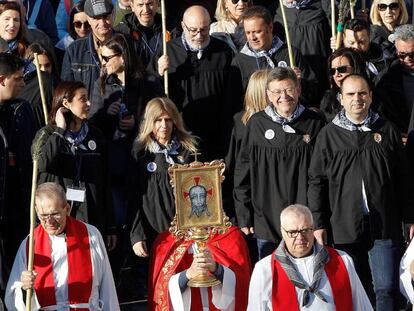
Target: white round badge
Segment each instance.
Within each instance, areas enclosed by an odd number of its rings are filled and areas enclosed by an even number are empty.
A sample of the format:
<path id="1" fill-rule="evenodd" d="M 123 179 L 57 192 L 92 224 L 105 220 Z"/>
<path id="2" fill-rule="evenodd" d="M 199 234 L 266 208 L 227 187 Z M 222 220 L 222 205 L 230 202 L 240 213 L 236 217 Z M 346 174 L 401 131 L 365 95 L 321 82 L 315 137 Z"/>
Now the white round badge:
<path id="1" fill-rule="evenodd" d="M 88 143 L 88 145 L 89 149 L 93 151 L 94 150 L 95 150 L 97 146 L 95 141 L 94 140 L 90 140 Z"/>
<path id="2" fill-rule="evenodd" d="M 278 67 L 288 67 L 287 63 L 284 61 L 279 61 L 278 63 Z"/>
<path id="3" fill-rule="evenodd" d="M 271 129 L 267 129 L 269 130 L 266 130 L 265 134 L 265 138 L 269 140 L 273 139 L 275 135 L 275 132 Z"/>
<path id="4" fill-rule="evenodd" d="M 147 164 L 147 168 L 148 172 L 155 172 L 157 169 L 157 164 L 154 162 L 150 162 Z"/>

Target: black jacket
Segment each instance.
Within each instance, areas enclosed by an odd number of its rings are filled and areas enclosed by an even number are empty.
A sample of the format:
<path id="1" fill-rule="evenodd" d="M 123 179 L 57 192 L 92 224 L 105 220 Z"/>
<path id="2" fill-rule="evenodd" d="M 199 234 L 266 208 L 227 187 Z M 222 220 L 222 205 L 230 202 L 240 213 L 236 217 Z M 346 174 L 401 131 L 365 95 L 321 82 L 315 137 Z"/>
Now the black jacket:
<path id="1" fill-rule="evenodd" d="M 86 188 L 86 199 L 84 203 L 76 204 L 76 210 L 72 209 L 72 215 L 81 220 L 89 223 L 95 226 L 104 234 L 108 233 L 108 230 L 112 229 L 113 220 L 112 201 L 111 193 L 109 187 L 109 181 L 107 165 L 107 151 L 104 137 L 100 131 L 93 126 L 89 126 L 89 131 L 82 144 L 85 148 L 77 148 L 74 155 L 71 151 L 67 140 L 64 138 L 65 130 L 48 125 L 37 132 L 34 143 L 40 142 L 42 150 L 39 162 L 39 176 L 38 183 L 51 182 L 59 183 L 66 190 L 68 186 L 73 186 L 79 169 L 80 186 Z"/>

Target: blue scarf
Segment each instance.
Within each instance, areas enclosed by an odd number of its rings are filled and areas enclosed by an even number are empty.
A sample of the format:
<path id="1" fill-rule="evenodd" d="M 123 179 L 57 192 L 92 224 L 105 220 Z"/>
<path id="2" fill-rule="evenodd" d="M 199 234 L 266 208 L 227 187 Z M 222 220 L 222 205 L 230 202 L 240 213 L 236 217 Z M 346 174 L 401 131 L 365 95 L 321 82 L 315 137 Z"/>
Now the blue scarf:
<path id="1" fill-rule="evenodd" d="M 293 122 L 295 120 L 302 114 L 305 109 L 301 104 L 298 104 L 296 108 L 291 116 L 287 118 L 280 116 L 275 110 L 272 104 L 270 104 L 264 110 L 267 115 L 275 122 L 281 125 L 284 132 L 289 133 L 296 133 L 296 132 L 289 124 Z"/>
<path id="2" fill-rule="evenodd" d="M 346 117 L 345 111 L 343 108 L 335 117 L 332 121 L 334 124 L 344 129 L 351 131 L 362 131 L 364 132 L 371 131 L 370 126 L 378 120 L 379 116 L 379 115 L 371 110 L 368 111 L 368 114 L 366 118 L 360 124 L 356 124 L 351 121 Z"/>
<path id="3" fill-rule="evenodd" d="M 70 149 L 73 154 L 75 154 L 77 149 L 86 150 L 88 149 L 82 144 L 87 135 L 89 130 L 88 126 L 86 122 L 83 122 L 81 128 L 78 132 L 72 132 L 68 130 L 65 134 L 65 138 L 68 142 L 70 146 Z"/>
<path id="4" fill-rule="evenodd" d="M 157 153 L 164 154 L 166 162 L 170 164 L 175 164 L 174 159 L 170 156 L 175 156 L 179 154 L 179 150 L 181 147 L 181 145 L 174 137 L 169 144 L 164 147 L 160 145 L 157 141 L 153 140 L 152 141 L 148 147 L 148 150 L 153 153 Z"/>

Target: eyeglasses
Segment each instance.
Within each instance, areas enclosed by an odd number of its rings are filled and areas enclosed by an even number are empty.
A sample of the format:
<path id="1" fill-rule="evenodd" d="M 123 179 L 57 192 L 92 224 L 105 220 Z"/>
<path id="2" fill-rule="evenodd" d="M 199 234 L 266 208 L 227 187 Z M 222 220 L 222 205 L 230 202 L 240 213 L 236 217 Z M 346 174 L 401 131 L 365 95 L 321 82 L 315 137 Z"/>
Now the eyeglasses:
<path id="1" fill-rule="evenodd" d="M 233 4 L 237 4 L 240 0 L 235 0 L 231 0 Z M 249 0 L 241 0 L 243 3 L 247 3 L 251 1 Z"/>
<path id="2" fill-rule="evenodd" d="M 74 22 L 73 23 L 75 28 L 80 28 L 78 29 L 82 28 L 82 26 L 85 28 L 89 28 L 90 26 L 88 22 L 87 21 L 85 22 L 76 21 Z"/>
<path id="3" fill-rule="evenodd" d="M 352 68 L 352 66 L 346 65 L 342 66 L 341 66 L 334 68 L 334 67 L 329 69 L 329 71 L 332 76 L 335 75 L 336 72 L 341 73 L 341 74 L 346 73 L 348 72 L 348 68 Z"/>
<path id="4" fill-rule="evenodd" d="M 278 90 L 280 89 L 272 90 L 268 89 L 269 92 L 277 96 L 281 96 L 283 94 L 281 93 L 287 92 L 285 93 L 291 96 L 295 94 L 296 90 L 296 88 L 285 88 L 287 89 Z"/>
<path id="5" fill-rule="evenodd" d="M 118 53 L 108 56 L 101 55 L 102 61 L 103 59 L 106 63 L 110 61 L 109 60 L 116 56 L 118 56 L 122 53 Z"/>
<path id="6" fill-rule="evenodd" d="M 287 230 L 282 227 L 283 230 L 287 233 L 288 237 L 292 238 L 296 238 L 300 233 L 303 236 L 308 234 L 309 233 L 313 231 L 313 228 L 305 228 L 301 230 Z"/>
<path id="7" fill-rule="evenodd" d="M 48 219 L 52 219 L 56 221 L 60 221 L 62 219 L 63 215 L 60 213 L 56 213 L 52 214 L 37 214 L 38 218 L 42 221 L 47 221 Z"/>
<path id="8" fill-rule="evenodd" d="M 202 28 L 198 28 L 188 27 L 183 21 L 183 24 L 187 30 L 190 34 L 190 35 L 195 36 L 199 33 L 202 35 L 205 35 L 209 33 L 209 27 Z"/>
<path id="9" fill-rule="evenodd" d="M 398 9 L 400 8 L 398 7 L 400 7 L 398 2 L 393 2 L 388 5 L 384 3 L 382 3 L 378 4 L 378 10 L 381 11 L 386 11 L 387 8 L 390 8 L 388 9 L 394 11 Z"/>
<path id="10" fill-rule="evenodd" d="M 406 56 L 407 57 L 411 60 L 414 60 L 414 51 L 412 52 L 401 52 L 397 53 L 397 57 L 401 60 L 405 60 Z"/>

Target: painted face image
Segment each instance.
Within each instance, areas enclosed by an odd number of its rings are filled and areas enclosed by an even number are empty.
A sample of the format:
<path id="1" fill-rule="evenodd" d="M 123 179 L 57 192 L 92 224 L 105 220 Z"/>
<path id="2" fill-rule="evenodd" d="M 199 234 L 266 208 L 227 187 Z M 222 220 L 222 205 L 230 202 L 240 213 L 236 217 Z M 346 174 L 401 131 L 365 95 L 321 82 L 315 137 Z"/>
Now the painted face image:
<path id="1" fill-rule="evenodd" d="M 20 14 L 18 11 L 12 10 L 7 10 L 0 14 L 0 37 L 7 42 L 14 40 L 17 36 L 20 28 Z"/>

